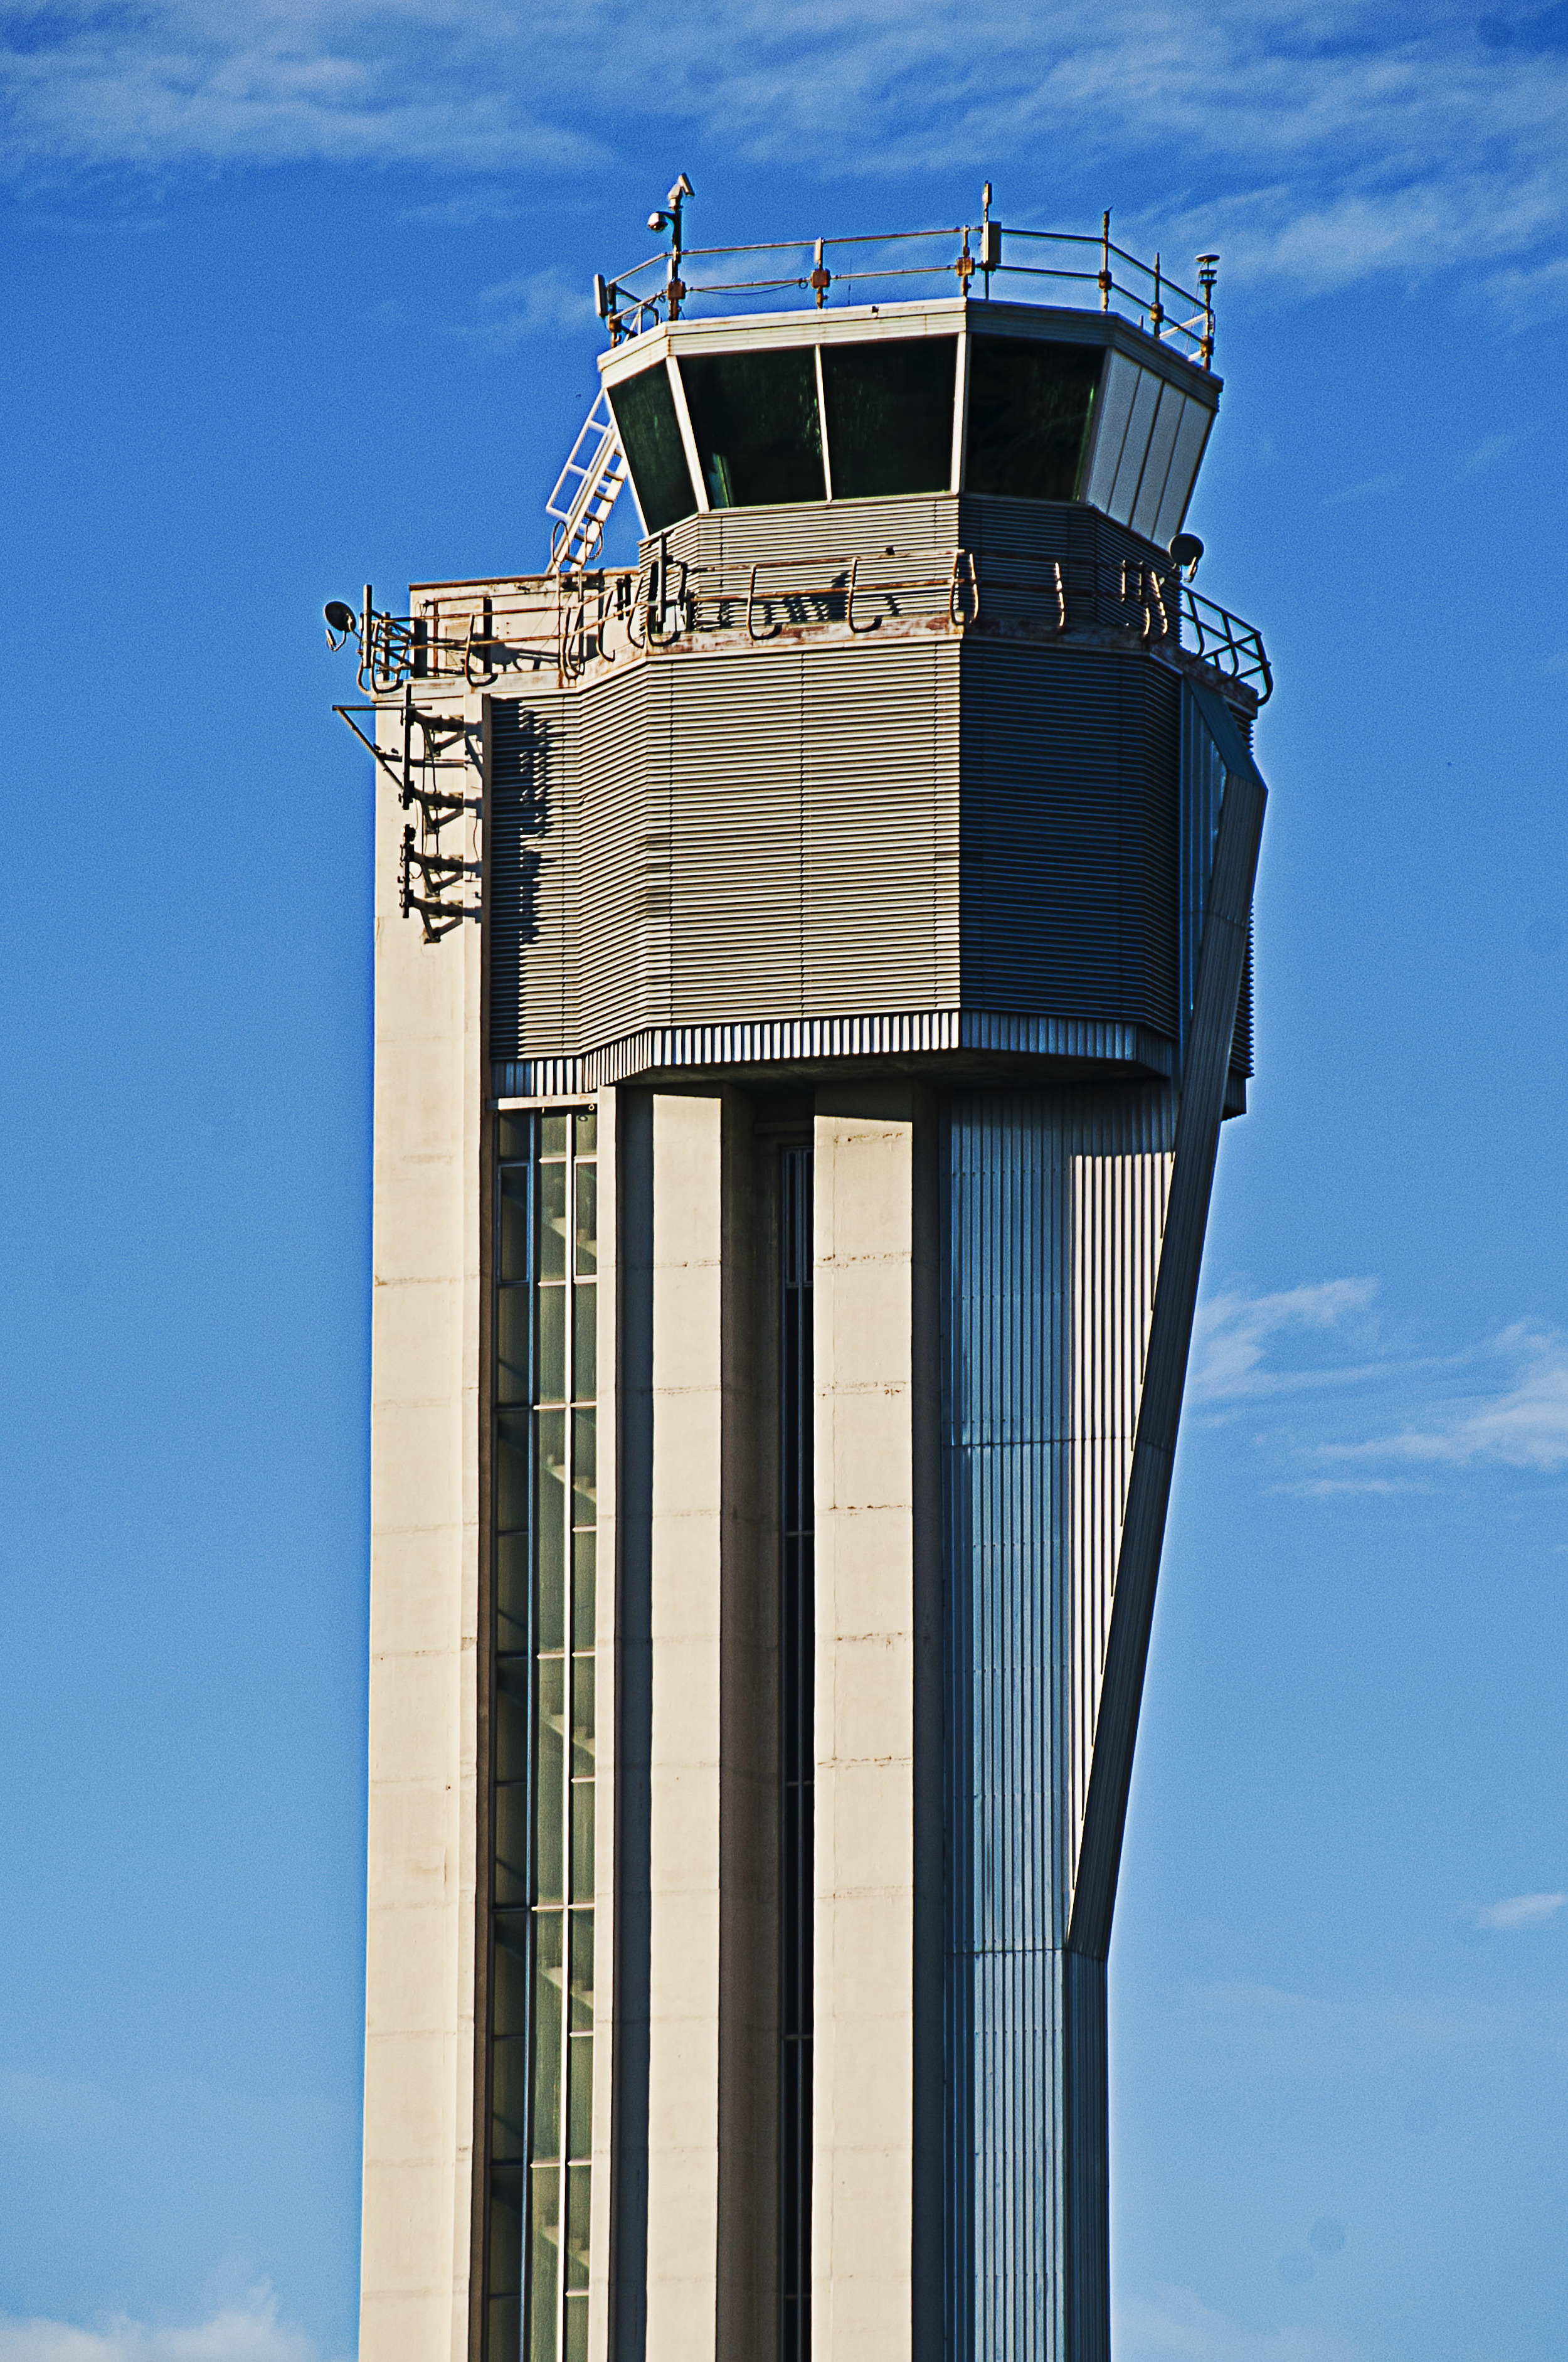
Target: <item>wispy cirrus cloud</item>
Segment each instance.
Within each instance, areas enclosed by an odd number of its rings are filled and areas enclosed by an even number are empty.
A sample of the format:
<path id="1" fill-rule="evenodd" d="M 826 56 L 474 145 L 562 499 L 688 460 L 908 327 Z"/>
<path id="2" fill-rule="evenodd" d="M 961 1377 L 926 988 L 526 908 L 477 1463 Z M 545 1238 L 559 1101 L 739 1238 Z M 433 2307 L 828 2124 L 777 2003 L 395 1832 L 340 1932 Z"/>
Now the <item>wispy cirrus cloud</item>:
<path id="1" fill-rule="evenodd" d="M 1474 1907 L 1465 1915 L 1471 1926 L 1485 1932 L 1514 1933 L 1536 1929 L 1551 1924 L 1568 1903 L 1568 1894 L 1560 1892 L 1525 1894 Z"/>
<path id="2" fill-rule="evenodd" d="M 90 2328 L 50 2318 L 0 2318 L 0 2362 L 319 2362 L 318 2348 L 304 2332 L 280 2320 L 278 2300 L 265 2283 L 194 2325 L 151 2324 L 116 2314 Z"/>
<path id="3" fill-rule="evenodd" d="M 1568 1466 L 1568 1342 L 1560 1332 L 1520 1322 L 1509 1325 L 1492 1340 L 1486 1352 L 1506 1374 L 1501 1387 L 1469 1394 L 1431 1406 L 1399 1428 L 1356 1443 L 1324 1446 L 1322 1455 L 1327 1461 L 1372 1461 L 1462 1468 L 1484 1462 L 1551 1474 Z"/>
<path id="4" fill-rule="evenodd" d="M 1296 1463 L 1287 1488 L 1313 1496 L 1401 1492 L 1428 1473 L 1487 1466 L 1554 1474 L 1568 1467 L 1568 1336 L 1551 1326 L 1514 1321 L 1481 1344 L 1438 1356 L 1382 1350 L 1374 1278 L 1344 1277 L 1254 1295 L 1236 1287 L 1224 1288 L 1199 1305 L 1194 1330 L 1188 1392 L 1193 1404 L 1222 1416 L 1250 1403 L 1291 1396 L 1359 1393 L 1353 1411 L 1316 1411 L 1317 1434 L 1296 1429 L 1262 1439 Z"/>
<path id="5" fill-rule="evenodd" d="M 1115 2304 L 1115 2350 L 1127 2362 L 1348 2362 L 1354 2348 L 1335 2330 L 1290 2324 L 1265 2330 L 1252 2329 L 1209 2308 L 1188 2290 L 1166 2287 L 1145 2298 L 1121 2298 Z"/>
<path id="6" fill-rule="evenodd" d="M 1351 1329 L 1365 1338 L 1365 1317 L 1377 1292 L 1375 1279 L 1348 1276 L 1254 1297 L 1234 1288 L 1218 1293 L 1200 1305 L 1195 1324 L 1191 1388 L 1196 1400 L 1217 1400 L 1274 1394 L 1307 1385 L 1342 1382 L 1364 1373 L 1353 1363 L 1284 1370 L 1264 1362 L 1268 1348 L 1285 1339 L 1331 1335 L 1342 1340 Z"/>
<path id="7" fill-rule="evenodd" d="M 1568 304 L 1568 186 L 1560 168 L 1568 114 L 1568 50 L 1551 15 L 1504 9 L 1484 37 L 1468 12 L 1333 0 L 1305 16 L 1283 0 L 1110 0 L 1088 18 L 1059 1 L 1026 12 L 999 0 L 741 0 L 723 11 L 680 0 L 652 13 L 616 0 L 585 13 L 553 1 L 269 0 L 239 11 L 213 0 L 147 0 L 128 9 L 69 0 L 63 6 L 0 8 L 0 87 L 10 171 L 26 183 L 98 170 L 171 170 L 315 160 L 504 178 L 606 168 L 630 135 L 647 142 L 647 94 L 657 90 L 661 149 L 671 169 L 688 138 L 811 182 L 997 173 L 1010 218 L 1034 195 L 1043 153 L 1122 202 L 1124 226 L 1166 234 L 1169 251 L 1221 242 L 1228 274 L 1329 289 L 1387 270 L 1413 278 L 1456 267 L 1486 284 L 1505 310 Z"/>

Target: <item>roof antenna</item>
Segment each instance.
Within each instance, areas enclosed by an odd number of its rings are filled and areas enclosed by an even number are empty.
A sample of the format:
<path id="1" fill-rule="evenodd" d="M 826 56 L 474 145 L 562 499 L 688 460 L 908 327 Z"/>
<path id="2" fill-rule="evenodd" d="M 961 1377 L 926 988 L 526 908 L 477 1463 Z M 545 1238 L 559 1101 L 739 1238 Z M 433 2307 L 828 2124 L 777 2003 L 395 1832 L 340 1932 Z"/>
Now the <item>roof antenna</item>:
<path id="1" fill-rule="evenodd" d="M 988 180 L 982 186 L 982 219 L 979 248 L 979 267 L 984 276 L 986 298 L 989 299 L 991 273 L 1001 267 L 1001 224 L 990 221 L 990 207 L 992 200 L 992 185 Z"/>
<path id="2" fill-rule="evenodd" d="M 682 251 L 682 220 L 684 204 L 696 194 L 688 176 L 682 171 L 667 195 L 666 209 L 655 211 L 648 217 L 648 229 L 659 236 L 668 228 L 673 233 L 666 291 L 669 321 L 679 320 L 680 303 L 688 292 L 681 281 L 679 270 Z"/>

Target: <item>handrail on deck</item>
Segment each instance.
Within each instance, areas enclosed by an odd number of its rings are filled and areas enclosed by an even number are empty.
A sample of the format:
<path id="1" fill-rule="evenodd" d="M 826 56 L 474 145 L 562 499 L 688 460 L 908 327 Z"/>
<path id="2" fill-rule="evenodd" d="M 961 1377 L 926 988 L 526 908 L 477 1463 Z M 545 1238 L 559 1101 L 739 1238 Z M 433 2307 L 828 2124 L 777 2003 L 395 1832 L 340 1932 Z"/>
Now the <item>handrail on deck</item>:
<path id="1" fill-rule="evenodd" d="M 402 699 L 424 683 L 482 690 L 521 664 L 554 665 L 560 681 L 579 679 L 591 664 L 731 630 L 760 642 L 783 633 L 842 625 L 858 639 L 899 622 L 922 621 L 961 630 L 1022 630 L 1058 638 L 1084 633 L 1129 637 L 1143 649 L 1178 651 L 1250 690 L 1261 707 L 1273 691 L 1272 673 L 1260 632 L 1194 590 L 1176 566 L 1146 560 L 989 559 L 961 546 L 943 551 L 784 557 L 712 564 L 671 559 L 661 545 L 636 568 L 578 568 L 426 600 L 420 614 L 399 618 L 375 610 L 370 595 L 349 635 L 359 640 L 360 691 L 372 700 Z M 443 751 L 432 735 L 453 725 L 410 706 L 410 722 L 425 733 L 427 763 Z"/>
<path id="2" fill-rule="evenodd" d="M 651 218 L 649 226 L 670 231 L 671 244 L 609 279 L 595 275 L 595 303 L 613 347 L 664 322 L 677 322 L 701 300 L 804 292 L 822 310 L 831 292 L 878 287 L 895 281 L 955 281 L 966 297 L 977 272 L 988 297 L 994 278 L 1050 281 L 1069 303 L 1092 289 L 1098 310 L 1133 317 L 1146 332 L 1207 370 L 1212 366 L 1218 255 L 1198 256 L 1196 292 L 1170 278 L 1158 253 L 1151 266 L 1112 241 L 1109 210 L 1097 234 L 1006 226 L 990 216 L 991 191 L 985 185 L 981 221 L 929 229 L 707 247 L 682 244 L 682 202 Z M 740 257 L 800 258 L 800 262 L 746 275 L 726 275 L 718 266 Z M 940 250 L 904 262 L 893 250 L 922 245 Z"/>

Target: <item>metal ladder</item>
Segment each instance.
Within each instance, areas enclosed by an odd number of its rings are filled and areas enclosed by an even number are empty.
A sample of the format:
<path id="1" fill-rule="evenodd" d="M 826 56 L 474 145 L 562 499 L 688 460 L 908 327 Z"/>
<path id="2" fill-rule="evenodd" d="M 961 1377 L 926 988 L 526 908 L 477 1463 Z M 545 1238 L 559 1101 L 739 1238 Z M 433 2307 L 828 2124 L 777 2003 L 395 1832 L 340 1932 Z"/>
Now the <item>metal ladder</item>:
<path id="1" fill-rule="evenodd" d="M 557 521 L 552 531 L 550 569 L 567 572 L 591 563 L 602 543 L 603 527 L 630 473 L 606 392 L 602 387 L 546 505 L 547 514 Z"/>

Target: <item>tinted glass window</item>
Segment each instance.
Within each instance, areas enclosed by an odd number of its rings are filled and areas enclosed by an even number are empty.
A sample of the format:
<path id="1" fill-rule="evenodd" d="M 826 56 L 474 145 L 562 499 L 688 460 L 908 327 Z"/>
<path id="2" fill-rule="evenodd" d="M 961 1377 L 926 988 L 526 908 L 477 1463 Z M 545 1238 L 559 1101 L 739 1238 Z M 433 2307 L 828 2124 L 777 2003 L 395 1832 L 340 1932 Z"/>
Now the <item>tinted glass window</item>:
<path id="1" fill-rule="evenodd" d="M 684 358 L 679 366 L 709 500 L 713 508 L 819 500 L 825 498 L 813 355 L 809 348 Z"/>
<path id="2" fill-rule="evenodd" d="M 829 456 L 834 497 L 935 492 L 950 487 L 956 338 L 918 338 L 822 348 L 822 359 Z"/>
<path id="3" fill-rule="evenodd" d="M 1103 355 L 1099 349 L 1052 342 L 976 336 L 971 346 L 966 485 L 971 491 L 1048 500 L 1077 498 Z"/>
<path id="4" fill-rule="evenodd" d="M 613 388 L 610 398 L 647 532 L 658 532 L 695 511 L 696 503 L 666 367 L 663 360 Z"/>

